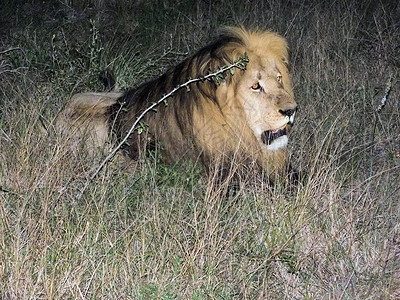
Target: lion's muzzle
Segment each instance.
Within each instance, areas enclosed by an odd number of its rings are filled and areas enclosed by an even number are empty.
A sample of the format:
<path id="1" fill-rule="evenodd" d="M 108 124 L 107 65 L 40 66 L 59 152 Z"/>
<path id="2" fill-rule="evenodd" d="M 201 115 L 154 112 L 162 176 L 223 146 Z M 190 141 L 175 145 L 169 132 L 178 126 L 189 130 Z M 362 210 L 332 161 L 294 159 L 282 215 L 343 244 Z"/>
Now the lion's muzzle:
<path id="1" fill-rule="evenodd" d="M 267 145 L 267 146 L 272 144 L 274 141 L 280 137 L 287 135 L 286 125 L 282 128 L 277 130 L 270 130 L 264 131 L 261 135 L 261 139 L 263 143 Z"/>

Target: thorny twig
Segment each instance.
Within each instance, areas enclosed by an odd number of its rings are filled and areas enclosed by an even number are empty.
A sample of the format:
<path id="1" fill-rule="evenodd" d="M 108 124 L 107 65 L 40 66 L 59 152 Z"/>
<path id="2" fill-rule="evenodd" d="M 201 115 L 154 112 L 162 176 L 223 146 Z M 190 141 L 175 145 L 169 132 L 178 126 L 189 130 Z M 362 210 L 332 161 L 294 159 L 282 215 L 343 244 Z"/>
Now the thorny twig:
<path id="1" fill-rule="evenodd" d="M 233 75 L 234 73 L 234 68 L 238 68 L 244 70 L 248 62 L 248 57 L 245 52 L 244 55 L 235 61 L 231 64 L 223 67 L 216 71 L 200 78 L 190 79 L 184 83 L 176 87 L 172 90 L 166 94 L 156 102 L 155 102 L 139 115 L 125 136 L 121 141 L 107 156 L 99 165 L 88 179 L 85 184 L 78 197 L 78 200 L 82 196 L 90 184 L 103 168 L 126 142 L 137 126 L 140 122 L 143 117 L 149 112 L 155 109 L 157 106 L 166 101 L 166 99 L 172 96 L 179 90 L 183 88 L 187 88 L 189 90 L 190 85 L 197 82 L 201 82 L 215 78 L 216 82 L 220 83 L 224 77 L 221 75 L 228 71 Z"/>

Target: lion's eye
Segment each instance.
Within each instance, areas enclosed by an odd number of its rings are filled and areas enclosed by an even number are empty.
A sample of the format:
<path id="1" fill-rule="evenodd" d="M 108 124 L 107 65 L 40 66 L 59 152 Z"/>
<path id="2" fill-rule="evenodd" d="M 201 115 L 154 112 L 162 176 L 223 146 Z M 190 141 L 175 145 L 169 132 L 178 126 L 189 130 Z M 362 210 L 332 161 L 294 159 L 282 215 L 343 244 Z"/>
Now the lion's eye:
<path id="1" fill-rule="evenodd" d="M 253 89 L 251 90 L 260 90 L 261 88 L 260 84 L 257 82 L 258 83 L 254 83 L 251 88 Z"/>
<path id="2" fill-rule="evenodd" d="M 277 79 L 278 83 L 282 83 L 282 76 L 279 72 L 277 75 Z"/>

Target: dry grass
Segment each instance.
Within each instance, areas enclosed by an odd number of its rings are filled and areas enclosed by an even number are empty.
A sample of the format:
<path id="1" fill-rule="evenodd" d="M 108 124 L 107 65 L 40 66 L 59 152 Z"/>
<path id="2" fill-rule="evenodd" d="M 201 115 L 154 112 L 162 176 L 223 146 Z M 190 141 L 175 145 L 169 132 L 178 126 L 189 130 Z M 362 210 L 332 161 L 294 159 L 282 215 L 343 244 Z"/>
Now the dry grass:
<path id="1" fill-rule="evenodd" d="M 55 6 L 13 2 L 0 11 L 0 20 L 10 19 L 8 27 L 1 25 L 0 65 L 0 299 L 339 299 L 400 299 L 400 269 L 400 158 L 396 157 L 400 150 L 399 57 L 398 53 L 400 8 L 396 2 L 358 4 L 353 1 L 311 3 L 307 1 L 230 1 L 222 5 L 199 1 L 165 1 L 157 5 L 102 0 L 94 9 L 89 9 L 89 1 L 59 1 Z M 109 65 L 115 70 L 121 87 L 128 86 L 156 74 L 209 40 L 209 36 L 218 26 L 241 23 L 271 28 L 286 35 L 292 47 L 292 70 L 299 111 L 291 142 L 294 164 L 307 173 L 305 182 L 294 191 L 260 185 L 251 178 L 244 180 L 237 192 L 222 196 L 196 165 L 166 166 L 156 157 L 137 162 L 116 161 L 104 170 L 80 200 L 76 198 L 90 171 L 102 159 L 89 157 L 84 151 L 70 151 L 68 140 L 51 134 L 54 117 L 74 92 L 101 89 L 97 79 L 98 71 Z M 376 113 L 390 75 L 393 79 L 391 93 L 382 112 Z M 44 123 L 49 132 L 41 130 Z"/>

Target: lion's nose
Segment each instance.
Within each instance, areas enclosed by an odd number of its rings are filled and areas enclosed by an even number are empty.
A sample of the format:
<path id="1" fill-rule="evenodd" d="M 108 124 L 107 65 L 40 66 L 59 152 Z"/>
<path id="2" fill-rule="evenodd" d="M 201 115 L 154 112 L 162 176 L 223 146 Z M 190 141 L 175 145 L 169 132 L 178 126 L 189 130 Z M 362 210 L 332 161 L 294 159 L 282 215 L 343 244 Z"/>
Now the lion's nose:
<path id="1" fill-rule="evenodd" d="M 291 117 L 295 113 L 296 109 L 288 109 L 286 110 L 279 110 L 280 113 L 285 116 Z"/>
<path id="2" fill-rule="evenodd" d="M 287 116 L 289 120 L 288 120 L 287 124 L 292 125 L 294 124 L 294 116 L 297 109 L 298 108 L 293 108 L 295 109 L 279 110 L 279 111 L 282 115 Z"/>

